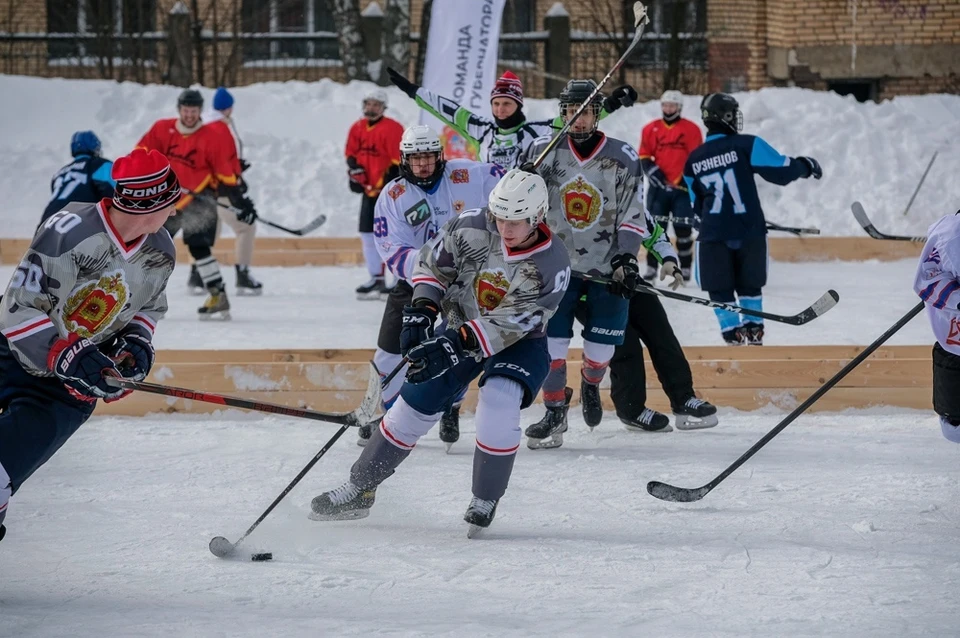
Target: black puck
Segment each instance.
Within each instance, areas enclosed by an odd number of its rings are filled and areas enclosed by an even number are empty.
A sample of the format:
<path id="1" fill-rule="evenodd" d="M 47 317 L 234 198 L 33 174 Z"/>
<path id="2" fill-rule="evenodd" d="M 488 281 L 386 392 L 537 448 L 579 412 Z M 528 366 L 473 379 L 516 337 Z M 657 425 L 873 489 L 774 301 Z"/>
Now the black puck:
<path id="1" fill-rule="evenodd" d="M 259 562 L 264 561 L 268 561 L 272 560 L 273 556 L 269 551 L 264 553 L 256 553 L 251 556 L 251 561 Z"/>

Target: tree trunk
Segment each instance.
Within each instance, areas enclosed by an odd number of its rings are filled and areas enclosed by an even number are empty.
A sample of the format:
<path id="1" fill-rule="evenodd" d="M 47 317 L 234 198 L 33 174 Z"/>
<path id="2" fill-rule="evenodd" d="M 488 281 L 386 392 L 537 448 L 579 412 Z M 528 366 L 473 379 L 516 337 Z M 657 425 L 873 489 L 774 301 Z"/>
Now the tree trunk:
<path id="1" fill-rule="evenodd" d="M 381 67 L 381 80 L 386 83 L 386 68 L 391 67 L 400 71 L 405 76 L 409 74 L 410 43 L 409 39 L 410 29 L 410 0 L 387 0 L 384 20 L 383 39 L 383 63 Z"/>
<path id="2" fill-rule="evenodd" d="M 327 0 L 328 8 L 333 14 L 338 35 L 340 57 L 347 80 L 370 80 L 367 64 L 368 62 L 364 47 L 361 26 L 361 18 L 358 0 Z"/>

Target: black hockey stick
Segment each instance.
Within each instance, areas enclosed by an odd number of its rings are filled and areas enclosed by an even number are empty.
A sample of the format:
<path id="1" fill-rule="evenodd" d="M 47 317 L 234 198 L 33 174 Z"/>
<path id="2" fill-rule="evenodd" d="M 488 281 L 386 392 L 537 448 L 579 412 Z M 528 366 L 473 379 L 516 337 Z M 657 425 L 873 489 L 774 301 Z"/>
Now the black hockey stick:
<path id="1" fill-rule="evenodd" d="M 657 499 L 674 502 L 692 502 L 699 501 L 716 487 L 832 388 L 923 309 L 925 302 L 920 302 L 877 339 L 854 358 L 836 374 L 786 417 L 776 426 L 715 478 L 704 486 L 697 488 L 683 488 L 656 481 L 650 481 L 647 485 L 647 491 Z"/>
<path id="2" fill-rule="evenodd" d="M 615 73 L 621 68 L 639 43 L 643 34 L 645 26 L 649 23 L 649 19 L 646 8 L 643 3 L 638 1 L 633 3 L 635 34 L 631 42 L 624 53 L 600 82 L 589 96 L 566 122 L 560 131 L 556 133 L 547 145 L 536 158 L 533 164 L 534 168 L 538 168 L 545 158 L 556 146 L 563 135 L 567 133 L 571 126 L 589 105 Z"/>
<path id="3" fill-rule="evenodd" d="M 211 539 L 209 546 L 211 553 L 220 558 L 227 558 L 234 554 L 237 548 L 260 524 L 315 465 L 347 430 L 351 426 L 345 423 L 327 442 L 246 531 L 235 543 L 222 536 L 218 536 Z M 403 368 L 407 361 L 405 357 L 384 379 L 380 380 L 375 365 L 371 364 L 371 379 L 368 391 L 370 386 L 375 386 L 376 402 L 378 404 L 381 391 Z M 364 423 L 369 422 L 372 417 L 372 412 L 370 416 Z M 259 556 L 268 556 L 272 559 L 272 553 Z"/>
<path id="4" fill-rule="evenodd" d="M 903 212 L 903 216 L 907 215 L 926 178 L 934 163 L 940 150 L 934 151 L 934 153 L 919 181 L 916 188 L 906 206 Z"/>
<path id="5" fill-rule="evenodd" d="M 798 236 L 803 235 L 818 235 L 822 232 L 817 228 L 793 227 L 783 226 L 767 220 L 766 225 L 768 230 L 780 231 L 794 234 Z M 687 218 L 699 222 L 699 216 L 688 217 L 654 216 L 653 219 L 662 225 L 664 225 L 670 222 L 683 224 Z"/>
<path id="6" fill-rule="evenodd" d="M 688 295 L 647 285 L 640 285 L 634 290 L 641 293 L 655 295 L 667 298 L 729 311 L 748 316 L 759 317 L 773 321 L 793 325 L 803 325 L 824 314 L 835 306 L 839 300 L 839 294 L 833 290 L 829 290 L 809 307 L 794 315 L 781 315 L 743 308 L 739 306 Z M 572 272 L 573 276 L 586 280 L 609 284 L 614 281 L 609 277 L 576 272 Z"/>
<path id="7" fill-rule="evenodd" d="M 854 201 L 851 207 L 854 217 L 861 226 L 872 238 L 882 240 L 910 241 L 911 242 L 926 242 L 926 236 L 912 236 L 890 235 L 881 232 L 877 230 L 868 217 L 862 205 L 859 201 Z"/>
<path id="8" fill-rule="evenodd" d="M 304 236 L 312 232 L 324 224 L 327 220 L 327 215 L 321 214 L 303 227 L 298 229 L 292 229 L 272 221 L 263 218 L 257 215 L 256 220 L 267 225 L 297 236 Z M 183 191 L 202 201 L 216 205 L 238 215 L 243 212 L 233 206 L 222 203 L 217 198 L 201 193 L 196 193 L 188 189 L 181 187 Z"/>

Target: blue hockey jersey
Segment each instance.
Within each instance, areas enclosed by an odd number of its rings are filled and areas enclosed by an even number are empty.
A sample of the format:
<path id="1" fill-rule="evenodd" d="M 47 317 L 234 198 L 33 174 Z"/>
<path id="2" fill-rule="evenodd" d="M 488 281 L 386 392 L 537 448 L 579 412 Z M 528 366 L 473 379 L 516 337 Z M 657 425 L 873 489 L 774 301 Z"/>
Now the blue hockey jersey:
<path id="1" fill-rule="evenodd" d="M 743 134 L 710 134 L 702 145 L 693 150 L 686 161 L 683 175 L 695 212 L 700 218 L 699 241 L 728 241 L 766 235 L 766 224 L 754 178 L 755 174 L 774 184 L 785 185 L 797 179 L 809 176 L 809 169 L 804 162 L 782 155 L 760 137 Z"/>
<path id="2" fill-rule="evenodd" d="M 42 215 L 41 224 L 52 215 L 61 210 L 69 203 L 76 202 L 95 203 L 104 198 L 112 198 L 116 181 L 111 178 L 112 161 L 89 155 L 77 155 L 71 163 L 58 170 L 51 181 L 51 197 Z"/>

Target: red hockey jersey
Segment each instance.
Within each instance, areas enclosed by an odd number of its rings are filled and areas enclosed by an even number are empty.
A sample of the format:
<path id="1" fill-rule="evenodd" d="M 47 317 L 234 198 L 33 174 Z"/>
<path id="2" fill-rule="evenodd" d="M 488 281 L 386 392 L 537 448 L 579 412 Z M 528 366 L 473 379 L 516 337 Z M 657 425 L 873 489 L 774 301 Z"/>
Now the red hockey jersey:
<path id="1" fill-rule="evenodd" d="M 674 185 L 680 185 L 685 164 L 690 152 L 704 142 L 699 126 L 689 120 L 681 118 L 672 124 L 666 123 L 661 117 L 645 125 L 642 131 L 639 150 L 639 159 L 651 159 L 663 172 L 669 182 Z"/>

